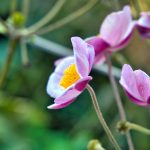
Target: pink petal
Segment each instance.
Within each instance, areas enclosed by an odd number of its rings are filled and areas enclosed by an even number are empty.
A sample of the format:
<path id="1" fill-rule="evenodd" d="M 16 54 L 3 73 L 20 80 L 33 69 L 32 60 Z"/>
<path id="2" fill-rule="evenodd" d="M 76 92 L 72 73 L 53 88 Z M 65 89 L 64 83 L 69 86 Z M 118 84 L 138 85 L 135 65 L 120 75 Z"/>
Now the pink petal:
<path id="1" fill-rule="evenodd" d="M 86 38 L 86 42 L 93 46 L 95 51 L 95 63 L 99 63 L 104 61 L 104 53 L 107 49 L 107 48 L 111 46 L 103 40 L 103 39 L 98 36 L 95 36 L 87 39 Z"/>
<path id="2" fill-rule="evenodd" d="M 72 103 L 75 99 L 71 100 L 65 103 L 57 104 L 55 103 L 47 107 L 49 109 L 61 109 L 65 107 L 66 107 Z"/>
<path id="3" fill-rule="evenodd" d="M 130 7 L 126 6 L 122 11 L 117 11 L 119 12 L 112 13 L 106 17 L 106 18 L 102 24 L 100 31 L 100 34 L 103 39 L 112 46 L 115 46 L 122 42 L 130 33 L 132 30 L 131 26 L 132 20 L 131 16 Z"/>
<path id="4" fill-rule="evenodd" d="M 132 34 L 133 32 L 130 32 L 127 37 L 123 40 L 121 41 L 122 42 L 117 45 L 113 46 L 107 49 L 111 52 L 115 52 L 123 48 L 128 45 L 128 44 L 132 37 Z M 134 28 L 133 26 L 132 31 L 133 31 L 133 27 Z"/>
<path id="5" fill-rule="evenodd" d="M 137 99 L 142 101 L 141 95 L 140 97 L 137 87 L 136 80 L 136 79 L 133 71 L 131 67 L 129 67 L 131 66 L 126 64 L 124 65 L 123 66 L 121 76 L 120 83 L 128 93 Z"/>
<path id="6" fill-rule="evenodd" d="M 137 71 L 134 71 L 136 79 L 136 80 L 138 91 L 140 95 L 143 99 L 143 100 L 148 101 L 148 100 L 150 96 L 150 77 L 144 72 L 140 70 L 135 70 Z"/>
<path id="7" fill-rule="evenodd" d="M 61 104 L 71 101 L 71 100 L 76 98 L 76 97 L 82 93 L 85 88 L 87 84 L 92 78 L 93 77 L 88 76 L 84 78 L 77 81 L 79 82 L 75 83 L 75 85 L 67 89 L 61 96 L 56 98 L 54 101 L 56 104 Z"/>
<path id="8" fill-rule="evenodd" d="M 142 11 L 141 16 L 137 22 L 136 21 L 138 31 L 139 31 L 142 37 L 146 38 L 150 38 L 150 12 L 143 12 Z"/>
<path id="9" fill-rule="evenodd" d="M 141 26 L 146 27 L 144 28 L 149 28 L 150 30 L 150 12 L 143 12 L 142 11 L 141 16 L 138 21 L 138 25 Z"/>
<path id="10" fill-rule="evenodd" d="M 148 102 L 142 101 L 134 97 L 132 96 L 134 95 L 132 95 L 126 91 L 126 93 L 132 102 L 140 106 L 145 106 L 146 108 L 149 104 L 150 106 L 150 104 L 146 103 Z"/>
<path id="11" fill-rule="evenodd" d="M 95 54 L 94 53 L 94 48 L 86 43 L 86 42 L 79 37 L 72 37 L 71 39 L 73 47 L 74 53 L 75 58 L 78 72 L 82 78 L 83 77 L 88 76 L 89 73 L 91 69 L 91 67 L 93 64 Z"/>

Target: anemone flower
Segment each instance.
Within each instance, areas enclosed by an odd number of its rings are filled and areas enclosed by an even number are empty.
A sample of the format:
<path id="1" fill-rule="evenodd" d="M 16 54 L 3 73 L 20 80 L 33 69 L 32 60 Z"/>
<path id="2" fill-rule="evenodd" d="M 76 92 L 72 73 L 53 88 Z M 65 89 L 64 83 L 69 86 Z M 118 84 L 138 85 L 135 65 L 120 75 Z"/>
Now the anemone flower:
<path id="1" fill-rule="evenodd" d="M 137 24 L 136 22 L 137 28 L 140 33 L 142 37 L 146 38 L 150 38 L 150 12 L 143 12 L 142 11 L 141 16 L 137 22 Z"/>
<path id="2" fill-rule="evenodd" d="M 58 109 L 66 107 L 74 101 L 78 95 L 82 93 L 88 83 L 92 78 L 89 74 L 93 65 L 95 54 L 93 46 L 92 46 L 88 44 L 83 40 L 79 37 L 72 37 L 71 40 L 73 46 L 74 56 L 70 56 L 63 59 L 57 63 L 56 67 L 53 73 L 50 75 L 47 86 L 47 92 L 51 97 L 55 98 L 54 102 L 55 103 L 47 107 L 50 109 Z"/>
<path id="3" fill-rule="evenodd" d="M 141 70 L 137 70 L 133 71 L 130 65 L 125 64 L 122 69 L 121 77 L 120 82 L 120 83 L 123 87 L 124 88 L 127 95 L 132 102 L 136 104 L 141 106 L 150 107 L 150 78 L 146 73 Z"/>
<path id="4" fill-rule="evenodd" d="M 130 8 L 129 6 L 125 6 L 123 9 L 123 10 L 109 14 L 104 20 L 101 26 L 100 30 L 99 35 L 86 39 L 86 41 L 90 44 L 94 46 L 96 58 L 95 59 L 96 63 L 97 62 L 101 61 L 102 58 L 104 58 L 104 53 L 106 50 L 110 52 L 111 53 L 116 51 L 122 48 L 127 45 L 131 37 L 135 24 L 135 23 L 132 19 Z"/>

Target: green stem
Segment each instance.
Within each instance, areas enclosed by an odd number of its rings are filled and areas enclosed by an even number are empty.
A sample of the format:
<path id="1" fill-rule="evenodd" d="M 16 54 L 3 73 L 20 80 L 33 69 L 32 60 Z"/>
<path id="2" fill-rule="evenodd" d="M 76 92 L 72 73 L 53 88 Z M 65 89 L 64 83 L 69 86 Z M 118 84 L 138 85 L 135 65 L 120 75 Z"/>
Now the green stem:
<path id="1" fill-rule="evenodd" d="M 58 0 L 52 9 L 39 21 L 30 27 L 24 30 L 23 30 L 21 34 L 25 35 L 29 35 L 35 33 L 36 32 L 41 28 L 55 17 L 60 10 L 64 4 L 66 0 Z"/>
<path id="2" fill-rule="evenodd" d="M 22 62 L 23 66 L 27 67 L 30 66 L 29 56 L 28 55 L 28 51 L 26 43 L 26 39 L 22 38 L 20 43 L 21 45 L 20 44 L 21 48 L 21 52 Z"/>
<path id="3" fill-rule="evenodd" d="M 11 4 L 10 9 L 10 14 L 14 13 L 16 11 L 17 5 L 17 0 L 12 0 L 10 4 Z"/>
<path id="4" fill-rule="evenodd" d="M 11 64 L 14 53 L 16 48 L 17 42 L 19 40 L 15 39 L 11 39 L 10 42 L 8 50 L 8 54 L 5 62 L 3 70 L 0 77 L 0 88 L 2 88 L 5 80 L 9 71 Z"/>
<path id="5" fill-rule="evenodd" d="M 90 0 L 88 3 L 81 8 L 80 8 L 76 11 L 65 17 L 50 25 L 44 28 L 39 31 L 37 31 L 37 35 L 38 34 L 40 35 L 48 32 L 52 32 L 51 31 L 61 27 L 72 21 L 76 19 L 87 12 L 88 11 L 99 1 L 97 0 Z"/>
<path id="6" fill-rule="evenodd" d="M 113 145 L 116 150 L 121 150 L 118 144 L 112 134 L 105 121 L 99 106 L 96 96 L 94 91 L 90 85 L 86 85 L 88 86 L 86 87 L 89 92 L 90 93 L 93 104 L 94 107 L 97 114 L 98 118 L 104 129 L 110 141 Z"/>
<path id="7" fill-rule="evenodd" d="M 23 15 L 25 18 L 25 22 L 27 22 L 29 10 L 29 6 L 30 2 L 29 4 L 30 0 L 23 0 L 22 3 L 22 11 Z"/>
<path id="8" fill-rule="evenodd" d="M 150 135 L 150 129 L 148 129 L 144 127 L 130 122 L 126 121 L 120 121 L 119 123 L 118 121 L 117 127 L 120 132 L 124 134 L 125 133 L 126 133 L 130 130 L 135 130 L 141 132 L 145 134 Z"/>
<path id="9" fill-rule="evenodd" d="M 127 127 L 131 130 L 135 130 L 141 132 L 145 134 L 150 135 L 150 129 L 145 128 L 145 127 L 132 123 L 128 122 L 127 122 L 125 123 L 126 127 Z"/>
<path id="10" fill-rule="evenodd" d="M 119 112 L 120 116 L 122 121 L 125 121 L 126 120 L 126 116 L 125 112 L 121 99 L 117 86 L 115 79 L 112 73 L 112 65 L 109 52 L 106 52 L 105 54 L 106 58 L 106 62 L 108 66 L 108 74 L 109 78 L 112 88 L 115 98 Z M 128 132 L 126 135 L 127 140 L 129 147 L 130 150 L 134 150 L 134 148 L 130 133 Z"/>

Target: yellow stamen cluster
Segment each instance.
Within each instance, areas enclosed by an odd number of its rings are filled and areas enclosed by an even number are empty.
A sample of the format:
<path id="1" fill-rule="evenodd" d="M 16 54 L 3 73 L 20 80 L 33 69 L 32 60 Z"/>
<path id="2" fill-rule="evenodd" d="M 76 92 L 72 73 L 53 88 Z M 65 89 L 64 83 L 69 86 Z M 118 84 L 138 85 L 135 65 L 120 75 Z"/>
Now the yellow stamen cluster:
<path id="1" fill-rule="evenodd" d="M 77 72 L 76 65 L 75 64 L 71 64 L 68 68 L 64 70 L 64 74 L 61 79 L 59 83 L 59 85 L 66 89 L 67 88 L 78 80 L 80 79 L 80 77 L 78 73 Z"/>

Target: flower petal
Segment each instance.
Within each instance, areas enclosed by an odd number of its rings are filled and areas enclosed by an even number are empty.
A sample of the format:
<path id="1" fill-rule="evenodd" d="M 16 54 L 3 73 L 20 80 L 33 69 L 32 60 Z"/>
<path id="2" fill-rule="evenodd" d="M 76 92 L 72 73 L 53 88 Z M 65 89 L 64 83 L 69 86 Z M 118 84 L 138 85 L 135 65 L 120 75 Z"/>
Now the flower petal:
<path id="1" fill-rule="evenodd" d="M 55 103 L 57 104 L 61 104 L 71 101 L 73 99 L 74 99 L 79 95 L 80 95 L 85 88 L 87 84 L 92 78 L 93 77 L 88 76 L 84 78 L 79 80 L 78 81 L 75 85 L 69 88 L 59 97 L 54 100 Z"/>
<path id="2" fill-rule="evenodd" d="M 71 100 L 65 103 L 57 104 L 55 103 L 47 107 L 49 109 L 61 109 L 65 107 L 66 107 L 72 103 L 75 99 Z"/>
<path id="3" fill-rule="evenodd" d="M 123 48 L 128 44 L 132 37 L 132 35 L 133 31 L 132 33 L 134 27 L 134 25 L 132 29 L 132 30 L 129 31 L 131 31 L 125 39 L 121 41 L 122 42 L 117 45 L 113 46 L 107 49 L 111 52 L 115 52 Z"/>
<path id="4" fill-rule="evenodd" d="M 88 76 L 89 73 L 91 69 L 91 67 L 93 64 L 95 54 L 94 53 L 94 48 L 86 43 L 86 42 L 79 37 L 72 37 L 71 39 L 73 47 L 75 59 L 77 67 L 78 72 L 82 78 L 83 77 Z"/>
<path id="5" fill-rule="evenodd" d="M 128 93 L 137 99 L 138 99 L 142 101 L 142 100 L 141 96 L 140 96 L 137 88 L 136 79 L 133 71 L 131 67 L 129 67 L 131 66 L 126 64 L 124 65 L 123 66 L 121 76 L 120 83 Z"/>
<path id="6" fill-rule="evenodd" d="M 138 21 L 137 19 L 136 25 L 138 26 L 136 26 L 139 32 L 143 38 L 150 38 L 150 12 L 143 12 L 141 13 L 141 17 L 140 17 Z"/>
<path id="7" fill-rule="evenodd" d="M 140 96 L 144 99 L 142 100 L 148 101 L 148 100 L 150 96 L 150 78 L 146 73 L 141 70 L 137 70 L 135 71 L 134 71 L 136 79 L 137 86 Z"/>
<path id="8" fill-rule="evenodd" d="M 63 75 L 65 69 L 69 67 L 71 64 L 75 63 L 75 60 L 73 56 L 72 57 L 70 56 L 65 58 L 64 57 L 63 61 L 60 61 L 60 64 L 59 62 L 54 72 L 60 74 L 58 75 Z"/>
<path id="9" fill-rule="evenodd" d="M 146 27 L 144 28 L 149 28 L 150 30 L 150 12 L 143 12 L 142 11 L 141 16 L 138 21 L 138 25 L 141 26 Z"/>
<path id="10" fill-rule="evenodd" d="M 144 107 L 148 106 L 148 103 L 144 101 L 142 101 L 136 98 L 132 95 L 126 91 L 125 91 L 127 95 L 133 103 L 134 103 L 140 106 L 146 106 Z"/>
<path id="11" fill-rule="evenodd" d="M 104 61 L 104 53 L 107 48 L 111 46 L 103 40 L 100 36 L 95 36 L 87 39 L 86 38 L 86 42 L 93 46 L 95 51 L 95 63 L 99 63 Z"/>
<path id="12" fill-rule="evenodd" d="M 102 24 L 100 31 L 100 34 L 103 39 L 112 46 L 115 46 L 122 42 L 130 33 L 132 30 L 131 26 L 132 20 L 131 15 L 130 8 L 131 7 L 128 6 L 124 7 L 122 11 L 117 11 L 119 12 L 112 13 L 106 17 L 106 18 Z"/>
<path id="13" fill-rule="evenodd" d="M 68 58 L 64 58 L 63 61 L 60 62 L 57 66 L 54 72 L 50 75 L 47 86 L 47 92 L 50 96 L 55 98 L 61 95 L 62 95 L 62 94 L 64 91 L 64 89 L 59 86 L 60 79 L 62 78 L 64 70 L 68 67 L 69 67 L 70 64 L 74 63 L 74 57 L 66 57 Z"/>

